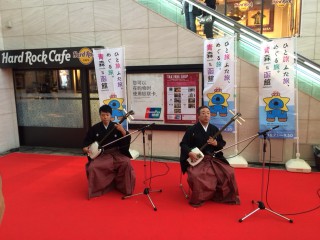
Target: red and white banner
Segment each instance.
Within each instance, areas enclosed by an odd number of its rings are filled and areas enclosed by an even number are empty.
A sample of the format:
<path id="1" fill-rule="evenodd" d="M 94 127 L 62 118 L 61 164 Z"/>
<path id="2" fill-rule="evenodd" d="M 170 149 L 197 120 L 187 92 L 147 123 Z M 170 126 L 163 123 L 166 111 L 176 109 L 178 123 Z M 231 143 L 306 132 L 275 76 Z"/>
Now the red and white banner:
<path id="1" fill-rule="evenodd" d="M 294 38 L 284 38 L 282 39 L 276 39 L 270 42 L 264 42 L 261 47 L 259 74 L 259 119 L 260 131 L 272 128 L 277 128 L 267 134 L 268 136 L 274 138 L 295 138 L 295 74 Z"/>
<path id="2" fill-rule="evenodd" d="M 210 40 L 205 40 L 204 45 L 204 83 L 203 98 L 204 104 L 210 108 L 211 118 L 210 122 L 220 128 L 222 128 L 234 116 L 228 111 L 230 110 L 234 111 L 235 105 L 234 101 L 235 75 L 235 60 L 234 37 L 227 37 L 225 38 L 221 38 Z M 234 124 L 231 124 L 224 130 L 228 132 L 234 131 Z"/>
<path id="3" fill-rule="evenodd" d="M 93 50 L 95 69 L 98 88 L 99 100 L 100 106 L 106 104 L 112 107 L 112 115 L 113 121 L 118 122 L 118 118 L 124 116 L 123 110 L 126 109 L 126 80 L 125 67 L 124 48 L 108 48 L 106 49 L 101 49 Z"/>

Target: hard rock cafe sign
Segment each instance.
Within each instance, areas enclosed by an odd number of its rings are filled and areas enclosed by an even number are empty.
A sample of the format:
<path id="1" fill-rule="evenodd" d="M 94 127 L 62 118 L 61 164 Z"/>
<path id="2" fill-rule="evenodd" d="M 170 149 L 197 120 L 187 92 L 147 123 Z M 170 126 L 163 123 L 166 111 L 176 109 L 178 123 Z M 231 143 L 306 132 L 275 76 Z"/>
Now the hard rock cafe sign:
<path id="1" fill-rule="evenodd" d="M 285 7 L 286 5 L 287 4 L 292 3 L 292 0 L 272 0 L 272 4 L 276 5 L 278 7 Z"/>
<path id="2" fill-rule="evenodd" d="M 239 3 L 235 3 L 234 6 L 234 7 L 239 9 L 239 11 L 244 12 L 249 11 L 247 10 L 251 7 L 252 8 L 253 6 L 253 2 L 249 1 L 251 2 L 247 1 L 240 1 Z"/>
<path id="3" fill-rule="evenodd" d="M 66 48 L 44 49 L 32 49 L 14 50 L 10 50 L 0 51 L 0 68 L 31 68 L 50 68 L 63 67 L 65 68 L 70 67 L 74 67 L 93 66 L 93 48 L 102 48 L 99 46 L 95 47 L 78 47 Z"/>
<path id="4" fill-rule="evenodd" d="M 243 1 L 238 2 L 240 3 L 236 3 L 235 2 L 234 7 L 239 9 L 239 11 L 244 12 L 248 11 L 248 9 L 253 7 L 253 2 L 251 1 L 245 1 L 245 0 Z M 291 4 L 292 2 L 292 0 L 272 0 L 272 4 L 277 6 L 278 7 L 285 7 L 286 5 L 287 4 Z"/>

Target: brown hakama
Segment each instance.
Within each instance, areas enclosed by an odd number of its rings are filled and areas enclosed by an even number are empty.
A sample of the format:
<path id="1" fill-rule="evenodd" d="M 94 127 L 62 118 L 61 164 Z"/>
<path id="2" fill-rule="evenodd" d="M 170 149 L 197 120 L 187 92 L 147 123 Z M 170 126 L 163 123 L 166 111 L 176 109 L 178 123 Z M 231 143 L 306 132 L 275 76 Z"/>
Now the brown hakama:
<path id="1" fill-rule="evenodd" d="M 130 195 L 134 192 L 135 182 L 136 176 L 130 161 L 130 158 L 122 154 L 118 150 L 111 152 L 107 153 L 105 152 L 101 155 L 86 165 L 86 167 L 89 189 L 89 198 L 96 197 L 108 192 L 115 188 L 119 191 L 125 195 Z"/>
<path id="2" fill-rule="evenodd" d="M 234 174 L 234 169 L 229 165 L 209 155 L 205 155 L 204 159 L 200 163 L 194 167 L 189 167 L 187 170 L 188 176 L 187 180 L 192 192 L 190 202 L 190 204 L 199 204 L 205 201 L 210 200 L 217 202 L 233 204 L 240 204 L 239 195 L 238 189 Z"/>

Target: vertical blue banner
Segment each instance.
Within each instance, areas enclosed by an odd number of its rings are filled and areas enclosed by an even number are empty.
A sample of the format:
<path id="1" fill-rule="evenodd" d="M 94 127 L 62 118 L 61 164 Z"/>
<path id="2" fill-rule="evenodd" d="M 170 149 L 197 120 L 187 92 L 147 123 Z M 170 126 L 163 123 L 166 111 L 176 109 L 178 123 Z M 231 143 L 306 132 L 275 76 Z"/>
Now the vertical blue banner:
<path id="1" fill-rule="evenodd" d="M 262 44 L 260 60 L 259 75 L 259 125 L 260 131 L 262 131 L 279 126 L 279 127 L 267 133 L 268 137 L 273 138 L 295 138 L 295 132 L 295 67 L 294 44 L 294 38 L 287 38 L 285 39 L 277 39 L 270 42 L 265 42 Z"/>
<path id="2" fill-rule="evenodd" d="M 205 40 L 204 45 L 204 83 L 203 98 L 204 104 L 210 108 L 211 116 L 210 122 L 220 129 L 226 125 L 233 116 L 229 111 L 230 110 L 234 111 L 235 105 L 234 101 L 235 81 L 235 65 L 234 42 L 234 37 L 227 37 L 225 38 L 221 38 L 209 40 Z M 225 128 L 226 133 L 234 131 L 234 125 L 233 123 Z"/>

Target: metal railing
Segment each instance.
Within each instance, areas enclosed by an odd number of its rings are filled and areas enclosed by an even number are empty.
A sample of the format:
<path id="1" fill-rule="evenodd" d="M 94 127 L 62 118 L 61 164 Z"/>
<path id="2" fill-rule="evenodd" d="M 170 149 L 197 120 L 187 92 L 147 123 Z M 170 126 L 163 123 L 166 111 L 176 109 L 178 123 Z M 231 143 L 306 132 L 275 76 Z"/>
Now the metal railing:
<path id="1" fill-rule="evenodd" d="M 262 35 L 224 15 L 210 8 L 205 5 L 193 0 L 184 0 L 187 2 L 207 13 L 214 17 L 213 30 L 215 37 L 234 36 L 237 41 L 237 57 L 258 67 L 259 63 L 261 43 L 264 41 L 272 41 L 272 40 Z M 320 66 L 316 63 L 308 59 L 297 53 L 296 54 L 296 73 L 297 71 L 296 81 L 298 81 L 299 90 L 300 90 L 313 97 L 320 100 Z M 181 15 L 182 5 L 180 0 L 135 0 L 140 4 L 154 11 L 172 21 L 180 25 L 184 26 L 184 17 Z"/>

